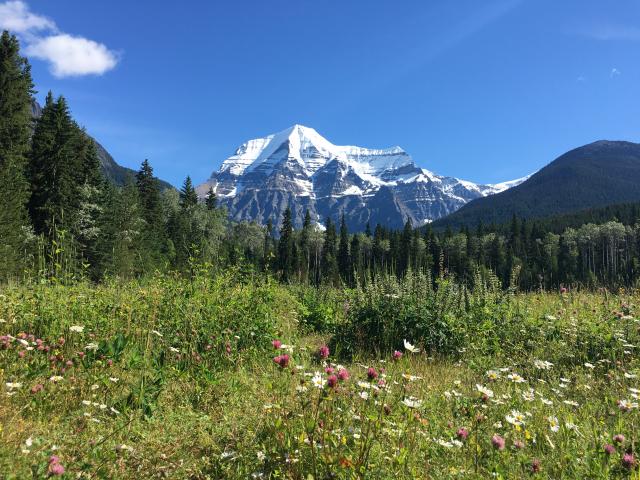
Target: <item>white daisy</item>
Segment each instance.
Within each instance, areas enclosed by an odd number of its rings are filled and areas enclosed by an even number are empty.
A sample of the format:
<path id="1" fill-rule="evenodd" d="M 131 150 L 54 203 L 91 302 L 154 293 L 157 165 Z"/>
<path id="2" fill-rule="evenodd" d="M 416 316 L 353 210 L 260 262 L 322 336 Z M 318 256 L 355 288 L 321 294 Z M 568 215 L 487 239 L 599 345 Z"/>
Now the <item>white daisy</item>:
<path id="1" fill-rule="evenodd" d="M 534 361 L 534 365 L 537 369 L 546 370 L 550 370 L 553 366 L 554 364 L 550 362 L 537 359 L 535 360 Z"/>
<path id="2" fill-rule="evenodd" d="M 490 389 L 487 388 L 482 385 L 478 384 L 476 384 L 476 389 L 481 393 L 489 398 L 491 398 L 494 396 L 494 392 Z"/>
<path id="3" fill-rule="evenodd" d="M 419 353 L 420 351 L 421 350 L 417 348 L 406 340 L 406 339 L 403 340 L 404 346 L 404 348 L 408 351 L 412 353 Z"/>
<path id="4" fill-rule="evenodd" d="M 557 417 L 551 416 L 550 416 L 546 419 L 549 423 L 550 430 L 553 432 L 558 432 L 560 427 L 559 421 L 558 421 Z"/>
<path id="5" fill-rule="evenodd" d="M 525 422 L 526 415 L 516 410 L 512 410 L 510 414 L 506 415 L 505 418 L 507 422 L 513 425 L 519 426 L 524 424 Z"/>
<path id="6" fill-rule="evenodd" d="M 319 389 L 322 389 L 326 383 L 326 380 L 324 379 L 319 371 L 316 371 L 313 376 L 311 380 L 313 386 Z"/>
<path id="7" fill-rule="evenodd" d="M 422 405 L 422 401 L 414 397 L 409 397 L 402 400 L 402 403 L 409 408 L 418 408 Z"/>

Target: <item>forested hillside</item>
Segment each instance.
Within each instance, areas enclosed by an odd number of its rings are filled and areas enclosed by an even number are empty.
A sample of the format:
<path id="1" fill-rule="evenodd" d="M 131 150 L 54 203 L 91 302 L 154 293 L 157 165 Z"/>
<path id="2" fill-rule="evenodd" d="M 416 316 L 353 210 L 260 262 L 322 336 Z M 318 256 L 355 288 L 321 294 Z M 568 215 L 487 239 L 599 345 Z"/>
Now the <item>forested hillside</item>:
<path id="1" fill-rule="evenodd" d="M 599 141 L 573 150 L 561 156 L 519 185 L 493 196 L 474 200 L 450 215 L 434 223 L 435 227 L 446 227 L 457 228 L 463 225 L 471 227 L 476 225 L 479 221 L 485 224 L 508 222 L 513 215 L 529 219 L 538 218 L 628 202 L 640 202 L 640 144 L 614 141 Z"/>

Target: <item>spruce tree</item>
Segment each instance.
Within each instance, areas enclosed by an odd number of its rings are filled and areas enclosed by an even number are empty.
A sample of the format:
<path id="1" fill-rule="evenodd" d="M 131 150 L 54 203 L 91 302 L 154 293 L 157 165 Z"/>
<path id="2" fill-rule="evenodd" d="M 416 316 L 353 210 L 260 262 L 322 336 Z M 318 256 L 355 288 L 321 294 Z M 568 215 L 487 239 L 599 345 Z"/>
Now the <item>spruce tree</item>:
<path id="1" fill-rule="evenodd" d="M 352 238 L 350 246 L 350 251 L 351 269 L 356 280 L 357 280 L 362 273 L 361 245 L 360 239 L 362 235 L 358 234 L 354 234 Z"/>
<path id="2" fill-rule="evenodd" d="M 413 227 L 410 217 L 406 221 L 404 228 L 401 235 L 398 247 L 398 274 L 402 276 L 406 273 L 410 266 L 411 262 L 411 251 L 413 232 Z"/>
<path id="3" fill-rule="evenodd" d="M 301 266 L 302 274 L 305 279 L 308 279 L 311 260 L 311 241 L 312 225 L 310 211 L 306 209 L 302 229 L 300 233 L 300 244 Z"/>
<path id="4" fill-rule="evenodd" d="M 152 167 L 146 158 L 142 163 L 140 169 L 136 175 L 136 184 L 144 219 L 149 225 L 158 225 L 161 221 L 163 215 L 162 208 L 159 183 L 157 178 L 154 176 Z"/>
<path id="5" fill-rule="evenodd" d="M 33 88 L 29 64 L 19 53 L 19 42 L 5 30 L 0 37 L 0 279 L 19 274 L 25 266 L 25 249 L 30 230 L 26 205 L 29 197 L 29 186 L 25 176 L 25 170 L 32 122 L 31 107 Z"/>
<path id="6" fill-rule="evenodd" d="M 153 169 L 149 161 L 145 159 L 136 175 L 136 185 L 140 206 L 140 211 L 144 224 L 141 232 L 143 257 L 145 261 L 150 269 L 160 266 L 163 260 L 167 242 L 166 237 L 165 217 L 163 209 L 159 183 L 158 179 L 154 176 Z"/>
<path id="7" fill-rule="evenodd" d="M 338 259 L 337 257 L 339 271 L 342 278 L 345 282 L 350 283 L 351 281 L 352 268 L 349 247 L 349 239 L 348 230 L 344 214 L 343 214 L 341 218 L 340 234 L 338 252 Z"/>
<path id="8" fill-rule="evenodd" d="M 331 218 L 327 218 L 322 251 L 321 265 L 322 271 L 322 277 L 326 279 L 331 283 L 337 283 L 339 276 L 336 254 L 336 248 L 337 236 L 335 226 Z"/>
<path id="9" fill-rule="evenodd" d="M 42 114 L 35 124 L 29 161 L 28 174 L 31 185 L 31 196 L 29 202 L 29 210 L 36 233 L 45 235 L 49 239 L 64 238 L 67 243 L 63 248 L 74 253 L 72 260 L 81 260 L 87 266 L 98 264 L 97 240 L 100 234 L 99 227 L 101 192 L 104 180 L 95 142 L 72 119 L 66 100 L 62 96 L 55 100 L 49 91 Z"/>
<path id="10" fill-rule="evenodd" d="M 280 231 L 280 237 L 278 241 L 278 255 L 277 259 L 278 269 L 281 273 L 282 279 L 286 281 L 290 280 L 293 266 L 293 237 L 292 214 L 291 210 L 288 206 L 284 213 L 282 225 Z"/>
<path id="11" fill-rule="evenodd" d="M 191 180 L 190 176 L 187 176 L 180 191 L 180 204 L 183 209 L 188 209 L 197 205 L 198 201 L 197 194 Z"/>
<path id="12" fill-rule="evenodd" d="M 36 234 L 55 235 L 54 229 L 69 230 L 74 224 L 78 203 L 78 175 L 84 166 L 82 156 L 77 153 L 78 132 L 77 127 L 71 118 L 66 101 L 61 95 L 55 102 L 49 91 L 41 117 L 37 120 L 33 137 L 29 168 L 29 175 L 32 193 L 29 203 L 29 209 Z"/>
<path id="13" fill-rule="evenodd" d="M 215 210 L 217 207 L 217 197 L 212 187 L 210 187 L 207 193 L 205 204 L 208 210 Z"/>

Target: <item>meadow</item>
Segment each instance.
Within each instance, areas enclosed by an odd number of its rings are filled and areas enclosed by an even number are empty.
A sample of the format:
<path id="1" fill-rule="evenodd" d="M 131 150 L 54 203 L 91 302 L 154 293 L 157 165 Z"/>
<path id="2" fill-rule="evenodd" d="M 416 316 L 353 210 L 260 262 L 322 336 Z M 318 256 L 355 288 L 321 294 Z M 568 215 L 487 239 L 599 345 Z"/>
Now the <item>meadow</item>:
<path id="1" fill-rule="evenodd" d="M 637 467 L 639 369 L 638 291 L 598 292 L 567 291 L 528 293 L 501 290 L 496 280 L 478 281 L 473 291 L 441 277 L 435 285 L 425 276 L 409 275 L 403 280 L 382 279 L 355 290 L 281 285 L 265 276 L 234 270 L 215 274 L 203 268 L 188 278 L 163 274 L 143 280 L 64 285 L 48 282 L 0 288 L 0 477 L 9 479 L 38 478 L 353 479 L 474 478 L 639 478 Z"/>

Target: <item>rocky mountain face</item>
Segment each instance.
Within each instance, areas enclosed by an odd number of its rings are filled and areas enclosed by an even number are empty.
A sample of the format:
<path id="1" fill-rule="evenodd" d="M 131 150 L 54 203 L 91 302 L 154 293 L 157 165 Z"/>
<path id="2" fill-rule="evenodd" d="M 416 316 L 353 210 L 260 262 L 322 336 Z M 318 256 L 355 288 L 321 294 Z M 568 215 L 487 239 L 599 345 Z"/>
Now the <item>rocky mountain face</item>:
<path id="1" fill-rule="evenodd" d="M 409 218 L 417 226 L 435 220 L 455 211 L 471 200 L 500 192 L 520 183 L 523 179 L 492 185 L 482 185 L 450 177 L 440 176 L 417 166 L 409 154 L 399 147 L 377 150 L 351 146 L 335 146 L 309 127 L 295 125 L 279 133 L 248 141 L 239 147 L 206 182 L 197 187 L 199 197 L 204 198 L 211 187 L 221 203 L 228 208 L 232 221 L 256 221 L 265 225 L 270 218 L 275 225 L 279 225 L 287 206 L 291 207 L 295 228 L 301 228 L 307 208 L 314 222 L 322 224 L 328 216 L 337 221 L 344 214 L 350 231 L 363 231 L 368 223 L 373 227 L 377 224 L 399 229 Z"/>

